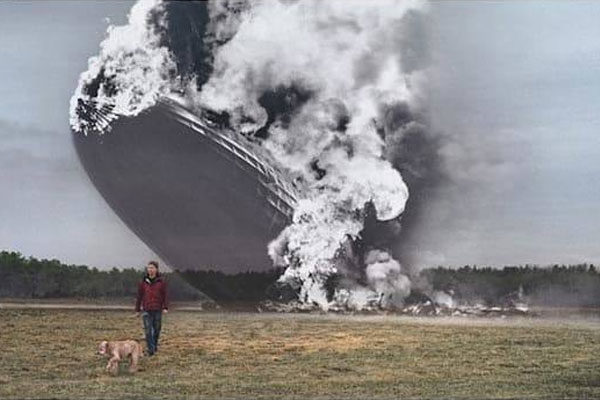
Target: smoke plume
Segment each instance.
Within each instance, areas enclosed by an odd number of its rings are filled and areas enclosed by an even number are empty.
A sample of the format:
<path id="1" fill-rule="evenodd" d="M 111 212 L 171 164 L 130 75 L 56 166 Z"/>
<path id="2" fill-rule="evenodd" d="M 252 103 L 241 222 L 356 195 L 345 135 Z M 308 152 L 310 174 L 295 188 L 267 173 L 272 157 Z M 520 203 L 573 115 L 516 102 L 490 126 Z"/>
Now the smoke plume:
<path id="1" fill-rule="evenodd" d="M 420 203 L 409 201 L 409 187 L 417 199 L 430 195 L 424 188 L 441 179 L 436 139 L 427 129 L 425 89 L 428 64 L 423 23 L 428 7 L 418 1 L 300 1 L 254 2 L 228 0 L 208 3 L 140 1 L 132 8 L 127 26 L 109 28 L 107 38 L 100 44 L 100 54 L 90 59 L 88 71 L 83 73 L 71 105 L 71 123 L 75 130 L 87 131 L 82 100 L 95 102 L 97 111 L 107 107 L 122 115 L 134 115 L 154 104 L 159 97 L 173 91 L 183 94 L 199 109 L 209 109 L 221 115 L 237 133 L 262 146 L 302 189 L 291 223 L 267 248 L 274 264 L 286 268 L 281 280 L 296 286 L 301 301 L 327 308 L 336 304 L 358 309 L 369 305 L 392 306 L 401 304 L 411 289 L 409 266 L 401 265 L 402 247 L 397 244 L 398 236 L 410 234 L 400 217 L 405 213 L 408 226 L 418 220 Z M 101 116 L 94 119 L 99 127 L 108 126 Z M 333 278 L 336 283 L 332 290 L 327 288 Z"/>

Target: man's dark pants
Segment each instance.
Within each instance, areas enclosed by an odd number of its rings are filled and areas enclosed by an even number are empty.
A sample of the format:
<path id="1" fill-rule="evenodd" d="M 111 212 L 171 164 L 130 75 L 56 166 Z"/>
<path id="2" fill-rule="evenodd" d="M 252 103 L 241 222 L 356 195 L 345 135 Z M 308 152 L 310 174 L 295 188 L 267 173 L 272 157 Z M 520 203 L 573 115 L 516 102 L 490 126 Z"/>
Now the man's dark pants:
<path id="1" fill-rule="evenodd" d="M 148 353 L 151 355 L 157 351 L 158 342 L 161 328 L 162 310 L 149 310 L 143 312 L 142 316 Z"/>

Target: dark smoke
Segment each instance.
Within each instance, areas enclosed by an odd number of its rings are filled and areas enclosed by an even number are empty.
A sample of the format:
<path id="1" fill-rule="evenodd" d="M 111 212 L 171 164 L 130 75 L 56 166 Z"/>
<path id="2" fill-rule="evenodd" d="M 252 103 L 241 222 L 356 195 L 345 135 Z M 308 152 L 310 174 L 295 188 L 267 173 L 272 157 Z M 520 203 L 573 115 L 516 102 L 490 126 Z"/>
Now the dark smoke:
<path id="1" fill-rule="evenodd" d="M 204 38 L 208 33 L 209 15 L 206 2 L 192 1 L 168 1 L 165 8 L 166 24 L 166 30 L 162 31 L 163 43 L 171 52 L 177 66 L 177 72 L 185 81 L 195 77 L 198 91 L 208 79 L 212 72 L 212 53 L 206 44 Z"/>

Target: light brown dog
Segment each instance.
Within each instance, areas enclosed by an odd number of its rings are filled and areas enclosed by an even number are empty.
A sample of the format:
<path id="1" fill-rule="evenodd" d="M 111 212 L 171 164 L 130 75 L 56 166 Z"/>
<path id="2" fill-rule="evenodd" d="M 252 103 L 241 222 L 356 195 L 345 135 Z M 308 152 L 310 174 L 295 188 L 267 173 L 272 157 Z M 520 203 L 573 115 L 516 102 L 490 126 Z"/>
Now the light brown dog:
<path id="1" fill-rule="evenodd" d="M 119 362 L 125 360 L 128 356 L 130 359 L 129 371 L 133 373 L 137 371 L 137 366 L 139 359 L 143 354 L 143 349 L 139 342 L 134 340 L 114 341 L 108 341 L 104 340 L 99 344 L 98 351 L 99 354 L 108 356 L 109 360 L 106 367 L 106 370 L 114 374 L 118 373 L 118 368 Z"/>

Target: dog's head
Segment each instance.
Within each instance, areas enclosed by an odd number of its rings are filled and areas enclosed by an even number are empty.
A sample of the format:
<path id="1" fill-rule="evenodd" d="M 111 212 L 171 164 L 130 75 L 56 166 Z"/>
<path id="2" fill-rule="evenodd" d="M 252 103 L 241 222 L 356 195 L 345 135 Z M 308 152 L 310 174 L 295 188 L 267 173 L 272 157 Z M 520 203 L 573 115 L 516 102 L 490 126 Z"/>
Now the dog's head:
<path id="1" fill-rule="evenodd" d="M 100 343 L 98 347 L 98 354 L 103 355 L 104 355 L 107 353 L 108 347 L 108 341 L 105 340 L 101 342 Z"/>

